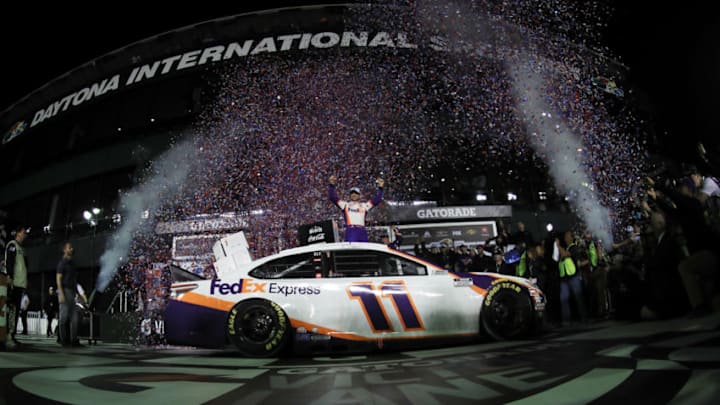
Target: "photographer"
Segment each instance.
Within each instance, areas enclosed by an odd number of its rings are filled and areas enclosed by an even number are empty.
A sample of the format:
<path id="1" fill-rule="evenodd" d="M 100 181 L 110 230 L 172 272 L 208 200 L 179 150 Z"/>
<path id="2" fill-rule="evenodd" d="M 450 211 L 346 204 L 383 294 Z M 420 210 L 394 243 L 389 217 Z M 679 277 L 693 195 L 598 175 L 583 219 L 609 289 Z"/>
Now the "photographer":
<path id="1" fill-rule="evenodd" d="M 711 299 L 717 293 L 718 259 L 715 250 L 718 244 L 717 235 L 713 233 L 706 221 L 705 212 L 701 199 L 697 198 L 696 183 L 691 177 L 685 177 L 676 183 L 676 188 L 670 187 L 668 182 L 661 184 L 656 184 L 650 179 L 648 194 L 667 217 L 668 227 L 677 228 L 676 232 L 679 236 L 682 244 L 682 256 L 674 271 L 679 275 L 694 315 L 702 315 L 711 311 Z"/>
<path id="2" fill-rule="evenodd" d="M 696 190 L 695 197 L 699 200 L 702 205 L 707 223 L 710 229 L 716 236 L 720 235 L 720 180 L 715 177 L 702 175 L 696 168 L 691 167 L 688 174 L 691 179 Z"/>

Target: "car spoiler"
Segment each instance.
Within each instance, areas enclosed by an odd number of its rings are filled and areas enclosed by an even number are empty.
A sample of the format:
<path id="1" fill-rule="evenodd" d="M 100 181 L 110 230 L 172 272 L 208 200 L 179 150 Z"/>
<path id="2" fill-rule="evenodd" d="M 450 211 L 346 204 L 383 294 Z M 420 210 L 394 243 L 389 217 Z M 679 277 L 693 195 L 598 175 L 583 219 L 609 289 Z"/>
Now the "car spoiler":
<path id="1" fill-rule="evenodd" d="M 173 283 L 193 281 L 204 280 L 204 277 L 186 270 L 178 266 L 172 264 L 169 266 Z"/>
<path id="2" fill-rule="evenodd" d="M 253 261 L 252 257 L 249 250 L 249 246 L 243 232 L 242 231 L 223 238 L 214 244 L 213 248 L 213 252 L 216 259 L 214 263 L 216 273 L 218 278 L 222 279 L 231 273 L 236 273 L 238 269 Z"/>

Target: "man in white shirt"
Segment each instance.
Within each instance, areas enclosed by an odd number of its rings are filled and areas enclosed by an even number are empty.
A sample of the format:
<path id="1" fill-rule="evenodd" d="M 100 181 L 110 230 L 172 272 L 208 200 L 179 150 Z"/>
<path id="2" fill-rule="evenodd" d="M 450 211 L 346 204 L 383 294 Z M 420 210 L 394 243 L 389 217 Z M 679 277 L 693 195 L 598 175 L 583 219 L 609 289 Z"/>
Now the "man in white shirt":
<path id="1" fill-rule="evenodd" d="M 368 237 L 365 225 L 366 216 L 367 212 L 382 202 L 384 182 L 380 177 L 375 181 L 378 188 L 376 196 L 370 201 L 360 201 L 361 195 L 361 190 L 357 187 L 350 188 L 350 201 L 340 200 L 335 187 L 337 180 L 336 176 L 331 176 L 329 180 L 328 197 L 335 205 L 343 211 L 345 222 L 345 240 L 349 242 L 368 242 Z"/>
<path id="2" fill-rule="evenodd" d="M 692 170 L 690 176 L 694 184 L 696 189 L 700 191 L 697 195 L 697 197 L 702 203 L 706 202 L 708 198 L 713 197 L 720 197 L 720 185 L 718 185 L 718 180 L 710 176 L 704 176 L 700 174 L 697 170 Z"/>

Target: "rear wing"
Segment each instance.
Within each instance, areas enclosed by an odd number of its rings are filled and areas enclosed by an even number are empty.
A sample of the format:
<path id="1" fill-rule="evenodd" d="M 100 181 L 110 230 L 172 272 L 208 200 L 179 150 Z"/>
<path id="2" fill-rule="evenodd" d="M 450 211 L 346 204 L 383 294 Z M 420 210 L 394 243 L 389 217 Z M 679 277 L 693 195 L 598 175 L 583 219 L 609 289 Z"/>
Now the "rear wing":
<path id="1" fill-rule="evenodd" d="M 204 280 L 205 278 L 197 274 L 193 273 L 173 264 L 169 266 L 173 283 L 183 282 Z"/>
<path id="2" fill-rule="evenodd" d="M 223 238 L 214 244 L 213 249 L 213 253 L 215 257 L 215 261 L 214 266 L 218 279 L 225 279 L 232 276 L 233 273 L 237 273 L 238 269 L 253 261 L 252 257 L 249 251 L 249 246 L 243 232 L 242 231 Z"/>

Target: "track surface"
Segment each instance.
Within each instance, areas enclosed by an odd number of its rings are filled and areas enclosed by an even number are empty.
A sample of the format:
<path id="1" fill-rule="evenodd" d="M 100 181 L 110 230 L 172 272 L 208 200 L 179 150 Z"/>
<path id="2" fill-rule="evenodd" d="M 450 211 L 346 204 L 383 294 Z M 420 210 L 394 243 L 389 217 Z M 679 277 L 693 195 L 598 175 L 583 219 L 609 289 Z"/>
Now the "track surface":
<path id="1" fill-rule="evenodd" d="M 23 347 L 0 353 L 0 404 L 47 404 L 64 403 L 101 405 L 139 403 L 167 404 L 290 403 L 394 404 L 499 403 L 533 404 L 606 403 L 720 403 L 720 313 L 701 318 L 635 323 L 605 322 L 550 331 L 536 340 L 476 344 L 436 349 L 353 356 L 246 359 L 228 351 L 181 348 L 141 349 L 128 345 L 106 344 L 70 349 L 62 349 L 53 340 L 39 337 L 23 337 Z"/>

